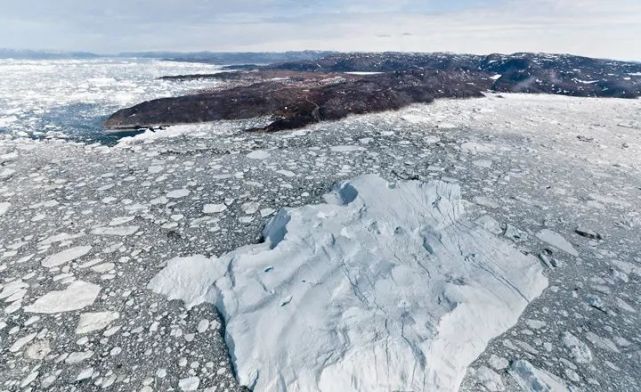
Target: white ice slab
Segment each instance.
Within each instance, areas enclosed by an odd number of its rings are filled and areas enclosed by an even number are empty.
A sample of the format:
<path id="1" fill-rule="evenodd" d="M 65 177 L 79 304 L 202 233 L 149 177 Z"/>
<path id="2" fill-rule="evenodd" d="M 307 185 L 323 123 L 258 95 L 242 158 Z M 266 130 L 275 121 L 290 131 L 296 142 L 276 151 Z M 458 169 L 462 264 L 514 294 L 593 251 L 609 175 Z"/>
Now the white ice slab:
<path id="1" fill-rule="evenodd" d="M 217 260 L 213 260 L 204 256 L 196 256 L 177 258 L 170 260 L 165 268 L 150 281 L 147 287 L 157 293 L 166 295 L 171 300 L 178 299 L 184 301 L 188 307 L 192 307 L 204 302 L 214 302 L 217 294 L 214 285 L 215 281 L 225 273 L 225 266 Z"/>
<path id="2" fill-rule="evenodd" d="M 518 360 L 513 362 L 509 370 L 510 375 L 515 379 L 524 392 L 571 392 L 567 385 L 558 377 L 541 369 L 535 368 L 531 363 L 526 360 Z"/>
<path id="3" fill-rule="evenodd" d="M 119 318 L 119 313 L 110 311 L 104 311 L 100 312 L 90 312 L 81 314 L 79 320 L 78 324 L 76 328 L 76 334 L 84 334 L 103 329 L 107 327 L 111 322 Z"/>
<path id="4" fill-rule="evenodd" d="M 543 229 L 536 234 L 539 239 L 551 245 L 556 248 L 574 256 L 578 256 L 578 253 L 571 243 L 568 242 L 564 237 L 557 233 L 551 230 L 547 229 Z"/>
<path id="5" fill-rule="evenodd" d="M 39 298 L 31 305 L 25 307 L 24 310 L 31 313 L 44 313 L 48 314 L 72 311 L 81 309 L 92 304 L 99 294 L 101 287 L 95 284 L 83 281 L 73 281 L 66 289 L 58 291 L 52 291 Z"/>
<path id="6" fill-rule="evenodd" d="M 138 231 L 139 227 L 137 226 L 110 226 L 108 227 L 97 227 L 92 230 L 92 234 L 98 235 L 111 236 L 129 236 L 134 234 Z"/>
<path id="7" fill-rule="evenodd" d="M 62 265 L 79 258 L 85 255 L 91 251 L 92 246 L 76 246 L 62 251 L 58 253 L 49 256 L 44 259 L 41 264 L 45 267 L 49 268 L 58 266 Z"/>
<path id="8" fill-rule="evenodd" d="M 255 150 L 247 154 L 248 159 L 259 160 L 263 160 L 269 158 L 271 155 L 269 151 L 265 150 Z"/>
<path id="9" fill-rule="evenodd" d="M 270 221 L 264 232 L 266 243 L 240 248 L 219 258 L 207 259 L 201 256 L 173 260 L 149 285 L 153 290 L 194 305 L 203 301 L 214 302 L 226 320 L 226 339 L 240 382 L 256 391 L 382 391 L 396 390 L 451 391 L 457 389 L 469 364 L 483 351 L 489 341 L 512 326 L 529 302 L 540 294 L 547 284 L 539 262 L 533 257 L 524 255 L 511 244 L 465 218 L 458 186 L 442 182 L 423 183 L 416 181 L 401 182 L 392 187 L 378 176 L 363 176 L 346 183 L 325 198 L 329 203 L 282 210 Z"/>

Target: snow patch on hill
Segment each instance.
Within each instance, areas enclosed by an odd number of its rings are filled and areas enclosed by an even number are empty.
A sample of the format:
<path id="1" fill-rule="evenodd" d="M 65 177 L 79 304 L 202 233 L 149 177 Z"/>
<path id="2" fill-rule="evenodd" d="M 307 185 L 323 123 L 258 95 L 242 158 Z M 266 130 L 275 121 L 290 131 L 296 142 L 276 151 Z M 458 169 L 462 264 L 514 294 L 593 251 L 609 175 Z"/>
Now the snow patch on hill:
<path id="1" fill-rule="evenodd" d="M 325 198 L 328 203 L 281 210 L 264 229 L 265 243 L 246 246 L 217 258 L 192 257 L 172 260 L 149 284 L 151 289 L 192 306 L 204 301 L 215 303 L 226 322 L 226 340 L 240 383 L 258 391 L 377 391 L 400 390 L 449 391 L 457 389 L 469 364 L 483 351 L 490 340 L 514 325 L 523 310 L 548 285 L 536 258 L 522 254 L 511 244 L 466 219 L 458 186 L 452 183 L 408 181 L 390 184 L 378 176 L 368 175 L 343 183 Z"/>

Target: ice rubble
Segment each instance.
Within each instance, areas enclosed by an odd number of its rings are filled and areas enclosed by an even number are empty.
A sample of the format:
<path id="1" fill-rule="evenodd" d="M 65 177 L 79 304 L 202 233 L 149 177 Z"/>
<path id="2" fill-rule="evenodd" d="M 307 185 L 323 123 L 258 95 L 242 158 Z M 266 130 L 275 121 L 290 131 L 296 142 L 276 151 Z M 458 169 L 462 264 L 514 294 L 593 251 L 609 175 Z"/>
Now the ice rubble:
<path id="1" fill-rule="evenodd" d="M 173 259 L 150 283 L 148 288 L 174 299 L 182 299 L 190 306 L 205 301 L 214 302 L 226 321 L 226 340 L 240 383 L 259 391 L 354 391 L 401 390 L 446 391 L 456 390 L 468 366 L 484 349 L 488 341 L 513 325 L 530 300 L 538 296 L 548 283 L 537 260 L 520 252 L 512 245 L 465 218 L 458 185 L 437 181 L 428 183 L 409 181 L 390 184 L 378 176 L 368 175 L 343 183 L 325 198 L 328 203 L 281 210 L 264 229 L 265 243 L 243 247 L 217 258 L 208 259 L 203 256 Z"/>

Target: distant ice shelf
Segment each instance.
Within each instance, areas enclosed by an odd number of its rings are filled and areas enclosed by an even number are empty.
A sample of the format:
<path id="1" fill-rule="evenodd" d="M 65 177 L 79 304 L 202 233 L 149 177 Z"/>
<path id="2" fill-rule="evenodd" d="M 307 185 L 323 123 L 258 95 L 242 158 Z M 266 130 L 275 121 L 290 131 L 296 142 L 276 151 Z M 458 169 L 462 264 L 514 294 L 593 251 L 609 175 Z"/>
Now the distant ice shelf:
<path id="1" fill-rule="evenodd" d="M 482 353 L 489 341 L 514 325 L 529 302 L 541 294 L 547 284 L 540 264 L 534 257 L 523 254 L 512 244 L 470 221 L 465 215 L 458 185 L 439 181 L 428 182 L 410 181 L 390 183 L 375 175 L 366 175 L 343 183 L 325 197 L 327 203 L 282 210 L 264 228 L 265 243 L 242 247 L 215 259 L 198 256 L 172 259 L 149 284 L 150 289 L 174 299 L 181 299 L 189 306 L 211 301 L 218 308 L 226 322 L 226 341 L 240 383 L 258 391 L 387 391 L 391 390 L 456 391 L 469 365 Z"/>

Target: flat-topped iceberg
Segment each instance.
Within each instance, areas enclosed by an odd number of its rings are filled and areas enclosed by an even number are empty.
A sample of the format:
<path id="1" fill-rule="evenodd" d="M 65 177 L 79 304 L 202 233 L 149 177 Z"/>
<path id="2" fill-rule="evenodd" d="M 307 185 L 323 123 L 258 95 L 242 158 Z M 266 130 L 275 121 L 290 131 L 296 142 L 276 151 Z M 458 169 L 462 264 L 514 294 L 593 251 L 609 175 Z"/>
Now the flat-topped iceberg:
<path id="1" fill-rule="evenodd" d="M 469 364 L 484 350 L 488 342 L 514 325 L 529 302 L 540 294 L 548 284 L 538 260 L 517 250 L 514 245 L 466 219 L 458 186 L 452 183 L 407 181 L 390 184 L 378 176 L 368 175 L 341 184 L 325 198 L 327 203 L 282 210 L 269 222 L 264 231 L 265 243 L 240 248 L 219 258 L 205 259 L 201 256 L 174 259 L 148 284 L 152 290 L 187 302 L 189 306 L 205 301 L 214 303 L 226 321 L 226 340 L 240 383 L 258 391 L 452 391 L 457 389 Z"/>

